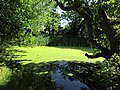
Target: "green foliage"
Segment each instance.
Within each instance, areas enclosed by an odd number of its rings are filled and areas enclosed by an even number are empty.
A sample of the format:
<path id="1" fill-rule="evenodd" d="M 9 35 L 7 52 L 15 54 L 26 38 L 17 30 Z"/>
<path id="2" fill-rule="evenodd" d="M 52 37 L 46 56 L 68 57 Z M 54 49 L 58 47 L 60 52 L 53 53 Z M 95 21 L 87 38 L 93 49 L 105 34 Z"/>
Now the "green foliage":
<path id="1" fill-rule="evenodd" d="M 22 28 L 30 26 L 30 20 L 32 16 L 31 13 L 32 13 L 31 8 L 33 7 L 30 7 L 28 1 L 23 3 L 24 2 L 22 2 L 18 0 L 3 0 L 5 1 L 1 1 L 0 4 L 1 9 L 0 12 L 1 12 L 0 17 L 1 21 L 0 22 L 1 29 L 0 31 L 1 41 L 11 41 L 11 39 L 19 38 L 22 34 L 24 29 Z"/>
<path id="2" fill-rule="evenodd" d="M 119 68 L 120 62 L 120 56 L 119 56 L 116 54 L 115 54 L 107 61 L 105 60 L 101 66 L 102 66 L 101 73 L 104 73 L 102 74 L 107 73 L 105 74 L 109 76 L 108 77 L 109 78 L 113 79 L 119 76 L 120 74 L 120 66 Z M 112 82 L 113 82 L 113 81 L 112 80 Z M 107 76 L 106 77 L 107 78 Z"/>
<path id="3" fill-rule="evenodd" d="M 96 70 L 95 74 L 96 73 L 100 78 L 101 76 L 101 80 L 99 77 L 100 81 L 99 79 L 100 83 L 104 83 L 104 86 L 109 90 L 119 90 L 120 86 L 119 88 L 120 80 L 119 82 L 120 76 L 120 56 L 119 56 L 116 54 L 115 54 L 108 60 L 104 60 L 102 64 L 101 62 L 100 65 L 101 69 Z M 96 78 L 98 78 L 97 76 Z"/>
<path id="4" fill-rule="evenodd" d="M 10 59 L 11 53 L 10 51 L 7 51 L 7 47 L 8 48 L 12 45 L 16 44 L 18 41 L 19 43 L 18 39 L 22 36 L 23 28 L 25 25 L 26 27 L 26 22 L 28 26 L 30 23 L 28 21 L 29 18 L 30 20 L 30 16 L 29 12 L 30 14 L 29 9 L 31 9 L 27 7 L 25 3 L 23 4 L 21 1 L 17 0 L 1 0 L 0 3 L 0 58 L 3 58 L 1 59 L 0 60 L 0 62 L 3 62 L 9 59 Z M 26 9 L 28 10 L 25 10 Z"/>
<path id="5" fill-rule="evenodd" d="M 51 46 L 67 46 L 80 47 L 80 46 L 84 47 L 88 47 L 89 45 L 86 40 L 80 37 L 68 35 L 60 36 L 61 35 L 58 36 L 50 37 L 49 43 L 46 45 Z"/>
<path id="6" fill-rule="evenodd" d="M 10 1 L 4 0 L 5 1 L 0 1 L 0 9 L 1 7 L 0 12 L 1 12 L 0 17 L 0 22 L 1 30 L 0 31 L 1 41 L 6 39 L 7 40 L 11 39 L 13 37 L 17 36 L 18 31 L 20 27 L 19 21 L 20 22 L 18 17 L 18 13 L 16 13 L 16 11 L 19 7 L 20 6 L 20 2 L 18 1 L 19 2 L 14 1 Z M 15 32 L 15 36 L 14 34 Z"/>
<path id="7" fill-rule="evenodd" d="M 0 9 L 1 7 L 0 12 L 1 12 L 0 17 L 0 28 L 1 26 L 0 35 L 1 36 L 0 39 L 1 41 L 10 40 L 13 38 L 18 38 L 22 37 L 23 39 L 25 33 L 24 33 L 28 28 L 33 30 L 35 31 L 39 31 L 41 30 L 43 25 L 45 25 L 45 23 L 50 22 L 52 22 L 54 24 L 53 22 L 55 22 L 55 24 L 57 24 L 58 19 L 56 17 L 57 14 L 54 16 L 54 11 L 54 7 L 55 3 L 52 1 L 41 0 L 43 1 L 36 0 L 35 1 L 33 0 L 13 0 L 15 1 L 11 0 L 4 0 L 0 1 Z M 53 16 L 55 17 L 53 18 L 55 19 L 51 21 L 51 20 Z M 57 25 L 55 25 L 53 25 L 55 26 Z M 42 8 L 43 7 L 45 8 Z"/>
<path id="8" fill-rule="evenodd" d="M 6 50 L 12 45 L 9 45 L 9 44 L 5 42 L 3 43 L 4 42 L 0 43 L 0 65 L 4 65 L 5 63 L 5 61 L 7 61 L 11 59 L 13 55 L 13 52 L 9 51 L 11 50 Z"/>
<path id="9" fill-rule="evenodd" d="M 53 29 L 57 29 L 58 25 L 58 21 L 59 17 L 57 13 L 56 12 L 55 2 L 54 2 L 50 0 L 45 1 L 47 0 L 36 0 L 31 2 L 33 2 L 32 6 L 34 7 L 32 7 L 33 11 L 32 19 L 32 23 L 31 27 L 33 31 L 42 31 L 43 30 L 43 26 L 47 27 L 46 26 L 47 23 L 51 28 L 50 27 L 51 31 Z"/>
<path id="10" fill-rule="evenodd" d="M 0 66 L 0 87 L 3 85 L 7 84 L 10 79 L 12 72 L 10 69 L 4 66 Z"/>
<path id="11" fill-rule="evenodd" d="M 26 36 L 23 40 L 23 42 L 22 40 L 20 45 L 23 46 L 46 46 L 49 42 L 49 36 L 37 35 L 39 36 Z"/>
<path id="12" fill-rule="evenodd" d="M 41 35 L 37 37 L 36 36 L 35 43 L 37 46 L 46 46 L 49 42 L 49 37 L 47 36 L 43 36 Z"/>

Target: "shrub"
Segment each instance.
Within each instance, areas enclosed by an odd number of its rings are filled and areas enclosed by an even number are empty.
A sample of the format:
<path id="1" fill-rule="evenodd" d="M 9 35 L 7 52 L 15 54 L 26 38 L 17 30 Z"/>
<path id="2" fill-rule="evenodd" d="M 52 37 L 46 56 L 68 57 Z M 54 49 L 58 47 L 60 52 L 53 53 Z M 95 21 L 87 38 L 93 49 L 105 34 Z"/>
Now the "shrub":
<path id="1" fill-rule="evenodd" d="M 22 41 L 20 42 L 24 42 L 21 44 L 24 46 L 46 46 L 47 45 L 49 41 L 49 37 L 47 36 L 40 35 L 38 36 L 31 36 L 27 37 Z"/>
<path id="2" fill-rule="evenodd" d="M 99 86 L 100 84 L 102 88 L 103 87 L 107 90 L 119 90 L 120 88 L 119 83 L 120 85 L 120 80 L 119 82 L 120 78 L 120 56 L 119 56 L 116 54 L 115 54 L 108 60 L 104 60 L 103 63 L 101 63 L 100 67 L 101 65 L 101 69 L 100 69 L 95 72 L 97 75 L 96 74 L 96 79 L 100 79 L 98 80 L 99 82 Z"/>

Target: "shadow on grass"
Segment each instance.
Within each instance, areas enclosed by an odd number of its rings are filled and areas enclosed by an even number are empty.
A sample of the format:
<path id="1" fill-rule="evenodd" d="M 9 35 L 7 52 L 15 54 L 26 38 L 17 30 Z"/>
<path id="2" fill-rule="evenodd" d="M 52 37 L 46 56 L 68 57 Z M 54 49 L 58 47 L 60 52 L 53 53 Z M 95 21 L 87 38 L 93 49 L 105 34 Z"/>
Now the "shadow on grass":
<path id="1" fill-rule="evenodd" d="M 24 50 L 10 49 L 6 51 L 6 57 L 9 57 L 11 59 L 15 59 L 20 58 L 26 56 L 26 55 L 24 54 L 28 52 Z M 17 55 L 14 53 L 22 53 L 22 55 Z"/>
<path id="2" fill-rule="evenodd" d="M 90 88 L 82 87 L 78 89 L 78 90 L 118 90 L 120 89 L 119 82 L 118 85 L 116 83 L 112 83 L 112 85 L 109 81 L 109 77 L 108 79 L 105 75 L 102 75 L 98 72 L 101 68 L 100 64 L 101 64 L 100 62 L 95 64 L 92 63 L 74 62 L 58 61 L 60 62 L 54 61 L 54 62 L 42 63 L 30 63 L 25 65 L 21 65 L 21 67 L 17 69 L 18 70 L 12 72 L 12 77 L 11 75 L 10 79 L 6 85 L 0 86 L 0 90 L 77 90 L 77 89 L 65 89 L 64 83 L 66 82 L 66 78 L 70 80 L 71 82 L 74 81 L 79 81 L 83 83 L 87 86 Z M 56 76 L 60 75 L 55 73 L 58 71 L 64 80 L 64 81 L 62 86 L 58 86 L 58 84 L 56 81 L 59 77 L 55 79 L 51 76 L 55 74 L 56 74 Z M 117 81 L 119 81 L 120 78 L 119 77 Z M 72 87 L 75 88 L 75 87 L 76 86 Z M 69 86 L 70 88 L 70 85 Z"/>
<path id="3" fill-rule="evenodd" d="M 72 49 L 81 50 L 89 53 L 93 53 L 93 49 L 89 47 L 77 47 L 65 46 L 48 46 L 50 47 L 63 49 Z"/>
<path id="4" fill-rule="evenodd" d="M 17 52 L 26 53 L 28 53 L 24 50 L 12 49 L 13 50 L 9 50 L 7 51 L 16 53 Z"/>
<path id="5" fill-rule="evenodd" d="M 4 85 L 0 86 L 0 90 L 57 90 L 55 86 L 55 84 L 51 79 L 50 75 L 50 71 L 53 70 L 53 71 L 57 69 L 57 65 L 54 64 L 54 62 L 50 63 L 31 63 L 24 65 L 20 65 L 22 66 L 17 69 L 18 70 L 13 71 L 11 76 L 10 79 L 6 85 Z"/>

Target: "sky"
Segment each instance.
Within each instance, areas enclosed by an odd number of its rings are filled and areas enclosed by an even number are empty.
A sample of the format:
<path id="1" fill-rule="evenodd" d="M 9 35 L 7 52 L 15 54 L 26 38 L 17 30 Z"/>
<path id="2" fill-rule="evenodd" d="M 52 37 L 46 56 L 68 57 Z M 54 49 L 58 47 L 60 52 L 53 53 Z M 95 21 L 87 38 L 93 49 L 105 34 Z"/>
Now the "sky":
<path id="1" fill-rule="evenodd" d="M 63 19 L 60 21 L 61 27 L 63 27 L 68 24 L 69 21 L 65 19 Z M 57 11 L 59 15 L 60 13 L 60 16 L 64 13 L 66 12 L 64 11 L 59 7 L 57 7 Z"/>

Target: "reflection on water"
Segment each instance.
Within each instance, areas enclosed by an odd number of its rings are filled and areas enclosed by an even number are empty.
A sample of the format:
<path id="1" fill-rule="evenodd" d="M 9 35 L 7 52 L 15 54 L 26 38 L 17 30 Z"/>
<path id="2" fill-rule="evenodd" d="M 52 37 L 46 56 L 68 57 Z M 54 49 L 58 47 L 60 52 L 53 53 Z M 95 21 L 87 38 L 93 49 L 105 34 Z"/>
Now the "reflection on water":
<path id="1" fill-rule="evenodd" d="M 54 72 L 51 71 L 51 78 L 56 82 L 56 86 L 58 89 L 59 90 L 90 90 L 88 86 L 78 80 L 73 80 L 67 77 L 68 73 L 69 72 L 63 72 L 63 70 L 61 69 L 64 65 L 64 68 L 68 66 L 68 63 L 63 61 L 59 62 L 56 62 L 60 64 L 59 65 L 58 69 Z"/>

